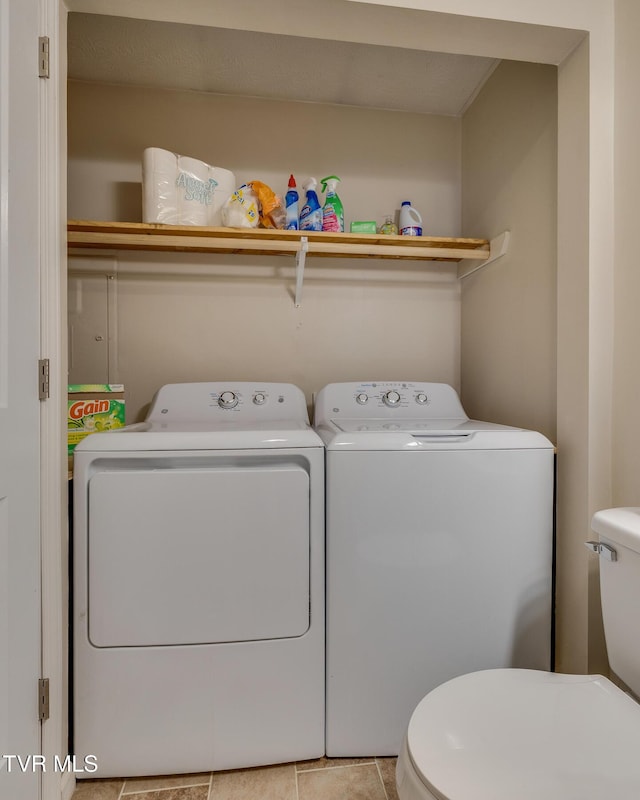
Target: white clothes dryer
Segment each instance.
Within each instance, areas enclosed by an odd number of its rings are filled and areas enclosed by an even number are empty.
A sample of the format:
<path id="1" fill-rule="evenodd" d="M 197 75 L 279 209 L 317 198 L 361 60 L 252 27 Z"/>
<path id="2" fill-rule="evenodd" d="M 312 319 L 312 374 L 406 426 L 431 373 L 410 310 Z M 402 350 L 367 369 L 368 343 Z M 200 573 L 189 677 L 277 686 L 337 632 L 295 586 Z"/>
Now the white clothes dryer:
<path id="1" fill-rule="evenodd" d="M 178 383 L 160 388 L 145 422 L 88 437 L 76 447 L 74 470 L 74 699 L 74 751 L 79 760 L 93 754 L 98 769 L 88 777 L 149 775 L 217 770 L 320 757 L 324 752 L 324 448 L 309 424 L 304 394 L 290 383 Z"/>
<path id="2" fill-rule="evenodd" d="M 468 419 L 453 387 L 438 383 L 364 382 L 327 385 L 316 397 L 315 426 L 326 445 L 327 624 L 327 756 L 398 755 L 413 710 L 429 690 L 460 674 L 491 668 L 516 667 L 550 670 L 551 662 L 554 447 L 539 433 Z"/>

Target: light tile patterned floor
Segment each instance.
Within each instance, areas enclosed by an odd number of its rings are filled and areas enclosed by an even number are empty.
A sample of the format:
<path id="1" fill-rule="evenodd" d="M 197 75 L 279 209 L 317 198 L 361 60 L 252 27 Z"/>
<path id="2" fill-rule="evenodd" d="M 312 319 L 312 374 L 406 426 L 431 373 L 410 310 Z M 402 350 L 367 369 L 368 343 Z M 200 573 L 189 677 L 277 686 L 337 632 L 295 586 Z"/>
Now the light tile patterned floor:
<path id="1" fill-rule="evenodd" d="M 178 776 L 120 779 L 80 780 L 71 800 L 398 800 L 395 785 L 395 758 L 336 759 L 322 758 L 290 764 L 231 771 Z"/>

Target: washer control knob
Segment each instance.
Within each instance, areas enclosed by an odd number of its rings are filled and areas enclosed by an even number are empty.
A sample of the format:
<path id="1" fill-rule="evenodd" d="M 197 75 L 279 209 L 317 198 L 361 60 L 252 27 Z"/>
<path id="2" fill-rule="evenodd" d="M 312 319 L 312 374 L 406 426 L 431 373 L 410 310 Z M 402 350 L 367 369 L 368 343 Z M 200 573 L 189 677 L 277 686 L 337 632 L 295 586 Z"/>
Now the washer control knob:
<path id="1" fill-rule="evenodd" d="M 239 400 L 237 396 L 234 392 L 230 391 L 224 391 L 219 395 L 218 404 L 221 408 L 225 409 L 229 409 L 234 408 L 238 404 Z"/>
<path id="2" fill-rule="evenodd" d="M 359 393 L 356 397 L 356 402 L 359 404 L 363 405 L 367 403 L 369 398 L 367 394 L 363 392 Z"/>
<path id="3" fill-rule="evenodd" d="M 416 395 L 415 399 L 417 403 L 422 405 L 427 403 L 428 399 L 427 395 L 426 394 L 421 392 Z"/>
<path id="4" fill-rule="evenodd" d="M 265 403 L 266 401 L 266 396 L 264 393 L 258 392 L 254 394 L 253 399 L 253 403 L 257 405 L 261 405 Z"/>
<path id="5" fill-rule="evenodd" d="M 400 404 L 401 396 L 396 390 L 392 390 L 385 393 L 382 398 L 385 405 L 392 407 L 398 406 Z"/>

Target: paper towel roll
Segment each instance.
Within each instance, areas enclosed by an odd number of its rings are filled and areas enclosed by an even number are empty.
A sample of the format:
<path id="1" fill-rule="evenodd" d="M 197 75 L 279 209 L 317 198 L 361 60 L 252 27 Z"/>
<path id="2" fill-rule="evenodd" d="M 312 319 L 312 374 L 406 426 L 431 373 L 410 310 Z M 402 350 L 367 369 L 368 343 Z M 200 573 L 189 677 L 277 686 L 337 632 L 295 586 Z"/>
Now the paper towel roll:
<path id="1" fill-rule="evenodd" d="M 208 226 L 208 208 L 213 198 L 213 187 L 209 180 L 209 165 L 197 159 L 185 156 L 178 156 L 178 165 L 177 183 L 180 217 L 180 223 L 184 225 L 191 225 Z"/>
<path id="2" fill-rule="evenodd" d="M 151 147 L 145 149 L 143 155 L 143 223 L 154 223 L 179 224 L 180 213 L 176 182 L 178 157 L 174 153 L 160 148 Z"/>
<path id="3" fill-rule="evenodd" d="M 222 213 L 222 208 L 226 202 L 231 196 L 236 188 L 236 181 L 234 173 L 224 168 L 209 166 L 209 180 L 213 183 L 214 189 L 212 197 L 212 201 L 208 209 L 208 226 L 223 226 Z"/>
<path id="4" fill-rule="evenodd" d="M 236 181 L 233 172 L 219 167 L 214 167 L 198 159 L 177 154 L 160 148 L 151 147 L 144 150 L 143 157 L 143 222 L 148 223 L 212 226 L 222 225 L 221 208 L 236 189 Z"/>

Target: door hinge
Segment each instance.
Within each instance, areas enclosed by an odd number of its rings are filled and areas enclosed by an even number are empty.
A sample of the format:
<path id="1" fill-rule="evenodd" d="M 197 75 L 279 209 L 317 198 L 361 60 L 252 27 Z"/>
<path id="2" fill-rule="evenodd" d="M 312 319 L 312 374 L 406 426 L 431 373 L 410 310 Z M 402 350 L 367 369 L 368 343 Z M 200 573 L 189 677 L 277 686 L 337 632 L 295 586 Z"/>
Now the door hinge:
<path id="1" fill-rule="evenodd" d="M 48 399 L 50 395 L 49 384 L 49 359 L 40 359 L 38 362 L 38 382 L 39 400 L 44 400 Z"/>
<path id="2" fill-rule="evenodd" d="M 38 40 L 38 55 L 39 69 L 38 74 L 40 78 L 49 78 L 49 55 L 50 41 L 48 36 L 41 36 Z"/>
<path id="3" fill-rule="evenodd" d="M 38 680 L 38 700 L 39 720 L 42 721 L 49 719 L 49 678 L 42 678 Z"/>

